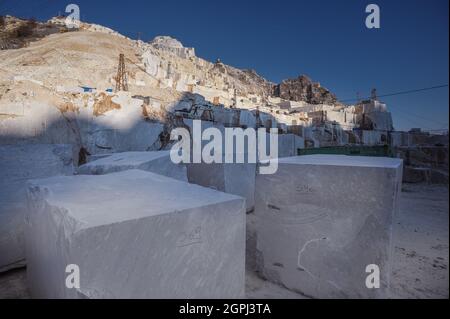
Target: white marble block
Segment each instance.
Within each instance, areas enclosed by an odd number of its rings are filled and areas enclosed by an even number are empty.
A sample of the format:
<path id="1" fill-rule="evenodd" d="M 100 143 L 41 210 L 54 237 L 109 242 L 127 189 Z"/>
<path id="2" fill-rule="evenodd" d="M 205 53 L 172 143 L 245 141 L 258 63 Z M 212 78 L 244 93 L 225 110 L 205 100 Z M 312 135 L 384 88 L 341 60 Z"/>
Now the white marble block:
<path id="1" fill-rule="evenodd" d="M 187 174 L 189 182 L 228 193 L 240 196 L 246 199 L 246 212 L 253 210 L 254 206 L 255 177 L 256 173 L 256 163 L 213 163 L 209 164 L 205 163 L 192 163 L 187 165 Z"/>
<path id="2" fill-rule="evenodd" d="M 84 175 L 61 177 L 30 181 L 28 191 L 29 208 L 26 243 L 28 264 L 27 273 L 30 291 L 33 297 L 46 298 L 228 298 L 243 297 L 245 280 L 245 214 L 244 199 L 239 197 L 141 170 L 129 170 L 98 176 Z M 70 264 L 78 265 L 80 272 L 80 289 L 66 287 L 66 267 Z"/>
<path id="3" fill-rule="evenodd" d="M 0 272 L 25 265 L 24 240 L 23 230 L 24 222 L 24 218 L 27 210 L 26 189 L 26 183 L 27 179 L 48 177 L 58 175 L 72 175 L 74 169 L 72 164 L 73 150 L 71 145 L 51 144 L 25 144 L 21 145 L 0 145 Z"/>
<path id="4" fill-rule="evenodd" d="M 374 157 L 358 157 L 339 155 L 312 155 L 278 159 L 278 171 L 272 175 L 258 175 L 256 180 L 255 203 L 257 245 L 256 250 L 258 267 L 262 275 L 269 280 L 280 283 L 288 288 L 314 298 L 380 298 L 387 297 L 389 292 L 391 253 L 391 234 L 393 215 L 396 209 L 401 188 L 402 163 L 401 159 Z M 380 288 L 370 289 L 366 287 L 366 278 L 371 274 L 366 272 L 366 266 L 376 264 L 380 271 Z"/>
<path id="5" fill-rule="evenodd" d="M 78 174 L 95 175 L 101 175 L 131 169 L 139 169 L 148 171 L 187 182 L 187 175 L 186 166 L 183 164 L 174 164 L 171 160 L 170 155 L 170 151 L 151 151 L 147 152 L 128 152 L 116 153 L 93 161 L 83 165 L 78 168 Z"/>

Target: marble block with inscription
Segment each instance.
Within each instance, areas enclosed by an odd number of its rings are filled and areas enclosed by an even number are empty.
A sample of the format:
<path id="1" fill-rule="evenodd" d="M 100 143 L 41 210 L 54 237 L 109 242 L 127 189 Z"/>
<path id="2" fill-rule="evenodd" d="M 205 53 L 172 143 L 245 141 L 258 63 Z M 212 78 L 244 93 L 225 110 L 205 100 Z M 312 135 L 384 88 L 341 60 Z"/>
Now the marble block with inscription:
<path id="1" fill-rule="evenodd" d="M 151 151 L 147 152 L 124 152 L 116 153 L 94 160 L 83 165 L 78 168 L 78 174 L 97 175 L 101 175 L 131 169 L 139 169 L 148 171 L 187 182 L 187 177 L 186 166 L 182 164 L 174 164 L 171 160 L 170 155 L 170 151 Z"/>
<path id="2" fill-rule="evenodd" d="M 245 281 L 245 214 L 244 199 L 239 197 L 141 170 L 128 170 L 121 172 L 103 175 L 82 175 L 34 180 L 28 183 L 29 212 L 27 217 L 26 246 L 28 264 L 27 275 L 31 296 L 42 298 L 228 298 L 243 297 Z M 67 265 L 75 265 L 79 268 L 80 287 L 71 288 L 66 287 L 66 280 L 72 272 L 66 273 Z"/>
<path id="3" fill-rule="evenodd" d="M 272 175 L 258 175 L 256 181 L 255 199 L 256 231 L 256 259 L 259 270 L 264 277 L 310 297 L 319 298 L 383 298 L 389 296 L 391 253 L 391 232 L 393 216 L 396 209 L 401 188 L 402 163 L 401 159 L 374 157 L 358 157 L 338 155 L 313 155 L 278 159 L 278 171 Z M 379 270 L 380 287 L 369 289 L 366 285 L 366 278 L 373 273 L 372 266 L 366 269 L 367 265 L 375 265 Z"/>

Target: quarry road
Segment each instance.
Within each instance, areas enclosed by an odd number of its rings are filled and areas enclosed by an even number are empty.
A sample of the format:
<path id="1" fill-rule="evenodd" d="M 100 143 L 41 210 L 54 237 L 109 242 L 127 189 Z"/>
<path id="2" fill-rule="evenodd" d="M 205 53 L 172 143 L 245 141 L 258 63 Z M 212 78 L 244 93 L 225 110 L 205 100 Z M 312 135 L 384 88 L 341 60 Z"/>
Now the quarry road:
<path id="1" fill-rule="evenodd" d="M 399 213 L 395 217 L 394 228 L 394 260 L 392 272 L 392 298 L 449 298 L 449 271 L 448 267 L 449 253 L 449 203 L 448 186 L 416 184 L 403 184 Z M 277 285 L 261 279 L 252 270 L 247 270 L 246 287 L 247 298 L 304 298 L 303 296 Z M 7 298 L 29 298 L 26 286 L 26 269 L 18 269 L 0 274 L 0 299 Z M 253 226 L 253 214 L 249 214 L 247 224 L 249 232 Z"/>

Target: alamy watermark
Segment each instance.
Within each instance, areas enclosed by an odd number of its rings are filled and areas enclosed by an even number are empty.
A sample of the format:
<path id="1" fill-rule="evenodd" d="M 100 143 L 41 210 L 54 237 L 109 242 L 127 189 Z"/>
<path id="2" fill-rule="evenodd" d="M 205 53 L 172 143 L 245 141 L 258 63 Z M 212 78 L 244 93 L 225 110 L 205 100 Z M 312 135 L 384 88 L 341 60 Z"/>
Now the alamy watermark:
<path id="1" fill-rule="evenodd" d="M 65 24 L 68 29 L 72 29 L 79 28 L 80 26 L 80 9 L 78 5 L 76 4 L 70 4 L 66 6 L 65 11 L 65 12 L 70 14 L 65 18 Z"/>
<path id="2" fill-rule="evenodd" d="M 192 137 L 188 129 L 181 127 L 173 129 L 170 136 L 171 140 L 176 141 L 171 150 L 170 155 L 172 162 L 176 164 L 203 163 L 209 164 L 214 163 L 259 163 L 259 174 L 275 174 L 278 168 L 278 162 L 273 159 L 278 159 L 278 128 L 271 128 L 267 134 L 265 127 L 257 129 L 251 128 L 244 129 L 240 128 L 224 128 L 225 137 L 223 136 L 222 131 L 215 127 L 209 127 L 202 131 L 201 120 L 193 120 Z M 202 142 L 207 142 L 204 146 Z"/>
<path id="3" fill-rule="evenodd" d="M 366 279 L 365 284 L 368 289 L 376 289 L 380 288 L 380 270 L 378 265 L 374 264 L 369 264 L 368 266 L 367 264 L 365 271 L 370 274 L 366 277 Z"/>
<path id="4" fill-rule="evenodd" d="M 365 23 L 367 28 L 370 29 L 374 29 L 372 28 L 379 29 L 380 27 L 380 9 L 378 5 L 376 4 L 370 4 L 366 6 L 366 13 L 370 13 L 366 18 Z"/>
<path id="5" fill-rule="evenodd" d="M 372 28 L 379 29 L 380 27 L 380 7 L 376 4 L 368 4 L 365 9 L 365 12 L 370 14 L 366 17 L 365 24 L 368 29 L 374 29 Z M 65 18 L 65 24 L 67 28 L 71 29 L 80 27 L 80 7 L 76 4 L 70 4 L 65 7 L 65 12 L 70 14 Z"/>
<path id="6" fill-rule="evenodd" d="M 66 266 L 65 272 L 68 273 L 67 278 L 66 276 L 65 284 L 68 289 L 79 289 L 80 287 L 80 270 L 78 265 L 74 264 L 70 264 Z"/>

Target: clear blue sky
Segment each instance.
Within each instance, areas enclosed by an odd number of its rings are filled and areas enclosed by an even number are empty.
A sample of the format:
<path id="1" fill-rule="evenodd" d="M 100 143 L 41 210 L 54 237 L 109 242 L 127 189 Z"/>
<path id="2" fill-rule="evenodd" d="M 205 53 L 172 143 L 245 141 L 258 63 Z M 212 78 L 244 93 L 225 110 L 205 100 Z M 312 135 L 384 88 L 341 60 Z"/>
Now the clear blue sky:
<path id="1" fill-rule="evenodd" d="M 48 0 L 0 0 L 0 14 L 7 14 L 44 20 L 59 13 L 64 13 L 66 4 L 75 3 L 80 6 L 82 20 L 108 26 L 132 38 L 137 38 L 137 33 L 142 31 L 142 38 L 147 41 L 157 35 L 171 35 L 185 44 L 196 48 L 197 55 L 211 61 L 220 58 L 225 63 L 241 68 L 252 68 L 271 81 L 278 82 L 284 79 L 305 73 L 338 95 L 339 100 L 356 98 L 356 91 L 367 97 L 372 87 L 376 87 L 379 95 L 449 83 L 448 0 L 367 0 L 328 0 L 292 1 L 231 0 L 225 1 L 203 0 L 178 1 L 170 0 L 159 1 L 129 0 L 125 1 L 79 0 L 68 1 Z M 431 129 L 448 128 L 449 106 L 448 87 L 419 93 L 383 98 L 392 113 L 396 129 L 406 130 L 412 127 Z M 366 29 L 365 24 L 365 6 L 371 3 L 379 4 L 381 11 L 381 29 Z"/>

